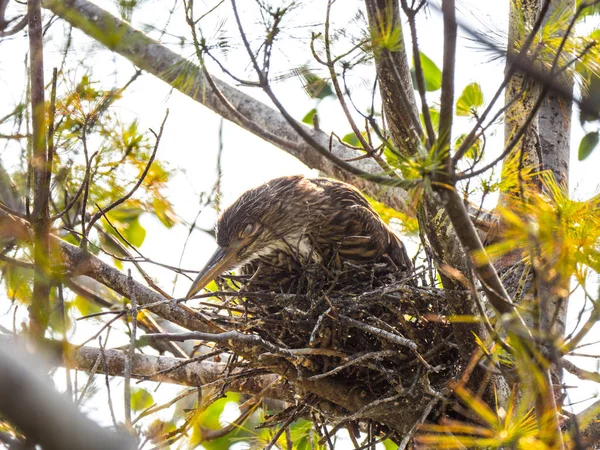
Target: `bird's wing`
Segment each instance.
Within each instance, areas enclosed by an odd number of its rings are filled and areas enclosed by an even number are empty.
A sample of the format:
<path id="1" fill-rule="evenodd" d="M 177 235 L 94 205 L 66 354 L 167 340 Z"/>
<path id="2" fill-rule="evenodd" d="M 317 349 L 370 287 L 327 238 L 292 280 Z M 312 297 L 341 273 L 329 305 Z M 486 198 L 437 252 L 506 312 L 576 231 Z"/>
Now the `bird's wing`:
<path id="1" fill-rule="evenodd" d="M 348 184 L 327 178 L 316 178 L 309 180 L 315 185 L 328 192 L 331 199 L 333 214 L 329 215 L 329 220 L 336 225 L 332 230 L 344 230 L 344 234 L 339 251 L 341 257 L 353 260 L 377 260 L 386 253 L 398 267 L 408 271 L 412 269 L 412 263 L 402 242 L 385 223 L 358 189 Z M 323 235 L 323 239 L 336 240 L 336 236 Z M 337 236 L 338 241 L 341 236 Z"/>
<path id="2" fill-rule="evenodd" d="M 412 263 L 408 255 L 404 245 L 400 239 L 385 223 L 370 206 L 368 208 L 361 205 L 355 205 L 350 209 L 355 217 L 356 222 L 361 225 L 362 231 L 359 237 L 363 239 L 363 246 L 365 237 L 369 237 L 371 241 L 371 245 L 377 252 L 379 257 L 386 253 L 400 269 L 408 271 L 412 269 Z"/>

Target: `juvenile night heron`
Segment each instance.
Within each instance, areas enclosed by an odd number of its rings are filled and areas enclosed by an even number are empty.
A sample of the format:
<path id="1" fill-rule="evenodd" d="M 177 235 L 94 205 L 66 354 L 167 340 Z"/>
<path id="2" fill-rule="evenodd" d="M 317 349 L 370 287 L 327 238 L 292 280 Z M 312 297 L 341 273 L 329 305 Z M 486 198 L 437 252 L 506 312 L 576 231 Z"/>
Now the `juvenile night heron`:
<path id="1" fill-rule="evenodd" d="M 291 260 L 329 264 L 333 261 L 338 268 L 346 260 L 354 263 L 381 262 L 391 262 L 403 271 L 411 271 L 412 265 L 402 242 L 381 219 L 362 194 L 349 184 L 326 178 L 307 178 L 303 176 L 288 176 L 275 179 L 246 192 L 222 214 L 218 221 L 216 233 L 218 248 L 195 279 L 186 297 L 191 298 L 211 281 L 229 269 L 246 265 L 259 261 L 272 266 L 286 268 Z"/>

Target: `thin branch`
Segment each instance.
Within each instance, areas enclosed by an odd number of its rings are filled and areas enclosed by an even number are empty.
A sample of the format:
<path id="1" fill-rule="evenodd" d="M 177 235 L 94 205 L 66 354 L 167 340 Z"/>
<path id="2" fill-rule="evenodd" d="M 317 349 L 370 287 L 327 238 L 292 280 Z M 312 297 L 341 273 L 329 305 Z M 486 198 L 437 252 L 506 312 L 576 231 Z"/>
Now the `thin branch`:
<path id="1" fill-rule="evenodd" d="M 585 380 L 593 381 L 600 384 L 600 373 L 586 370 L 578 367 L 571 362 L 563 358 L 559 363 L 562 368 L 563 368 L 580 379 Z"/>
<path id="2" fill-rule="evenodd" d="M 130 343 L 125 363 L 124 384 L 124 395 L 125 417 L 125 422 L 128 427 L 132 427 L 131 416 L 131 374 L 132 360 L 135 355 L 137 327 L 137 316 L 138 312 L 135 292 L 135 288 L 132 282 L 131 271 L 130 269 L 128 272 L 129 290 L 130 288 L 129 296 L 131 307 L 130 311 L 131 325 Z"/>
<path id="3" fill-rule="evenodd" d="M 392 333 L 364 323 L 343 315 L 338 315 L 337 317 L 341 323 L 357 328 L 401 346 L 408 348 L 414 352 L 418 349 L 417 344 L 413 341 L 397 334 Z"/>
<path id="4" fill-rule="evenodd" d="M 31 97 L 32 125 L 32 157 L 30 162 L 33 173 L 34 197 L 33 223 L 34 235 L 34 262 L 36 266 L 30 314 L 30 326 L 33 333 L 39 337 L 43 337 L 49 318 L 48 306 L 49 308 L 50 288 L 49 270 L 50 264 L 48 239 L 49 227 L 49 191 L 52 163 L 48 158 L 46 138 L 46 124 L 43 64 L 43 43 L 41 13 L 41 0 L 32 0 L 27 2 L 28 32 L 29 38 Z"/>
<path id="5" fill-rule="evenodd" d="M 411 39 L 414 65 L 416 81 L 421 103 L 423 118 L 426 128 L 429 147 L 431 147 L 436 140 L 436 136 L 432 122 L 428 103 L 426 97 L 426 91 L 423 70 L 421 62 L 416 23 L 416 11 L 408 7 L 406 0 L 401 0 L 402 7 L 408 19 L 409 27 L 411 35 Z"/>
<path id="6" fill-rule="evenodd" d="M 27 26 L 28 22 L 28 15 L 25 15 L 25 16 L 21 18 L 19 22 L 12 27 L 11 29 L 7 30 L 0 30 L 0 38 L 3 38 L 11 36 L 21 31 Z"/>
<path id="7" fill-rule="evenodd" d="M 333 0 L 328 0 L 326 11 L 326 15 L 324 27 L 324 42 L 326 58 L 326 65 L 330 74 L 330 78 L 339 102 L 346 117 L 347 121 L 362 147 L 370 157 L 374 157 L 379 164 L 382 165 L 382 169 L 388 173 L 393 175 L 393 171 L 386 162 L 381 159 L 376 157 L 375 149 L 369 144 L 356 124 L 350 112 L 339 83 L 331 53 L 330 30 L 330 17 Z"/>
<path id="8" fill-rule="evenodd" d="M 549 91 L 549 88 L 543 88 L 538 97 L 535 103 L 529 112 L 527 117 L 517 132 L 500 155 L 487 165 L 479 169 L 463 173 L 455 177 L 457 181 L 477 176 L 485 172 L 496 165 L 496 164 L 504 159 L 513 150 L 523 137 L 528 130 L 529 126 L 537 117 L 537 113 L 541 107 Z"/>
<path id="9" fill-rule="evenodd" d="M 288 112 L 271 89 L 268 79 L 261 69 L 253 53 L 242 25 L 237 8 L 235 0 L 231 0 L 233 11 L 242 41 L 250 58 L 263 90 L 292 128 L 315 150 L 320 154 L 338 166 L 338 167 L 367 180 L 374 181 L 383 185 L 399 187 L 408 189 L 417 185 L 420 180 L 403 180 L 399 178 L 387 177 L 366 172 L 360 169 L 335 155 L 328 149 L 322 145 L 297 122 Z"/>
<path id="10" fill-rule="evenodd" d="M 443 65 L 440 107 L 440 114 L 438 130 L 438 138 L 436 146 L 436 153 L 438 154 L 439 160 L 444 161 L 445 170 L 442 170 L 440 181 L 443 183 L 450 179 L 453 173 L 454 169 L 451 165 L 450 152 L 451 134 L 453 121 L 454 103 L 454 87 L 456 56 L 456 52 L 457 30 L 455 4 L 454 0 L 442 0 L 442 10 L 444 22 L 444 44 Z"/>
<path id="11" fill-rule="evenodd" d="M 279 347 L 261 338 L 257 335 L 251 335 L 245 334 L 235 331 L 226 331 L 228 332 L 216 333 L 190 332 L 178 333 L 160 333 L 144 335 L 141 340 L 150 342 L 164 340 L 173 341 L 198 340 L 221 343 L 229 345 L 233 342 L 242 343 L 247 345 L 258 346 L 274 354 L 284 356 L 293 361 L 298 362 L 304 359 L 287 349 Z"/>
<path id="12" fill-rule="evenodd" d="M 600 305 L 594 302 L 593 308 L 588 319 L 584 324 L 577 334 L 568 340 L 563 351 L 564 354 L 568 354 L 577 347 L 582 340 L 586 337 L 589 332 L 593 327 L 600 319 Z"/>
<path id="13" fill-rule="evenodd" d="M 99 152 L 97 150 L 87 159 L 86 164 L 86 170 L 84 174 L 84 178 L 76 193 L 69 201 L 61 211 L 50 218 L 50 221 L 54 221 L 59 219 L 69 212 L 79 199 L 82 194 L 89 184 L 91 171 L 91 166 L 92 162 Z M 87 153 L 87 148 L 85 148 L 85 152 Z"/>
<path id="14" fill-rule="evenodd" d="M 94 214 L 87 225 L 86 234 L 90 231 L 95 222 L 110 211 L 130 198 L 136 191 L 140 187 L 151 167 L 156 155 L 162 135 L 166 121 L 169 115 L 169 111 L 168 108 L 160 127 L 158 135 L 157 134 L 154 148 L 149 160 L 144 170 L 136 183 L 129 192 L 112 203 Z"/>
<path id="15" fill-rule="evenodd" d="M 109 375 L 107 367 L 107 363 L 104 345 L 103 345 L 101 336 L 98 336 L 98 341 L 101 361 L 102 361 L 105 377 L 105 382 L 107 393 L 107 397 L 110 414 L 114 427 L 118 429 L 118 424 L 116 420 L 111 397 L 111 393 L 109 379 Z M 110 332 L 110 328 L 106 338 L 108 341 L 108 335 Z"/>

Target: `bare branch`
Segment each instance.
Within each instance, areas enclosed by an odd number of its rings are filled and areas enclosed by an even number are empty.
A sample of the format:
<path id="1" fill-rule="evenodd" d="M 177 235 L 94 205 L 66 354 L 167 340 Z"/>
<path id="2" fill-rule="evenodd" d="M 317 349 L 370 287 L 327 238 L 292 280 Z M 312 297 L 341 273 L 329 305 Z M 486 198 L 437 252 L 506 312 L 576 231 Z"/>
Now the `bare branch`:
<path id="1" fill-rule="evenodd" d="M 600 384 L 600 373 L 586 370 L 578 367 L 571 362 L 563 358 L 560 362 L 560 366 L 566 370 L 580 379 L 593 381 Z"/>
<path id="2" fill-rule="evenodd" d="M 366 0 L 365 3 L 372 37 L 376 37 L 386 31 L 399 37 L 392 50 L 382 49 L 378 58 L 376 54 L 377 76 L 389 128 L 394 142 L 400 151 L 407 155 L 414 154 L 419 144 L 418 137 L 423 135 L 418 117 L 418 112 L 404 42 L 400 17 L 400 9 L 397 0 Z M 397 106 L 402 104 L 403 108 Z"/>
<path id="3" fill-rule="evenodd" d="M 293 397 L 293 391 L 284 383 L 278 383 L 279 376 L 271 374 L 262 374 L 252 377 L 236 376 L 243 373 L 245 369 L 235 369 L 230 374 L 230 380 L 224 377 L 227 367 L 227 363 L 218 363 L 206 361 L 197 362 L 171 357 L 135 354 L 131 360 L 131 377 L 140 380 L 147 380 L 196 387 L 199 379 L 203 385 L 213 384 L 217 386 L 222 385 L 227 381 L 227 390 L 250 394 L 257 394 L 262 392 L 267 397 L 288 400 Z M 127 356 L 125 352 L 113 349 L 105 349 L 106 367 L 110 376 L 124 376 Z M 100 356 L 100 349 L 93 347 L 81 347 L 74 352 L 75 368 L 81 370 L 90 371 Z"/>
<path id="4" fill-rule="evenodd" d="M 49 314 L 48 310 L 50 290 L 49 258 L 50 254 L 48 242 L 49 224 L 49 192 L 52 162 L 48 157 L 46 138 L 46 124 L 43 65 L 43 44 L 41 16 L 41 0 L 32 0 L 27 3 L 28 18 L 30 61 L 30 75 L 32 122 L 32 157 L 30 163 L 33 172 L 34 194 L 33 227 L 35 237 L 34 242 L 34 261 L 36 267 L 30 314 L 30 326 L 33 333 L 40 337 L 44 335 L 48 320 Z"/>

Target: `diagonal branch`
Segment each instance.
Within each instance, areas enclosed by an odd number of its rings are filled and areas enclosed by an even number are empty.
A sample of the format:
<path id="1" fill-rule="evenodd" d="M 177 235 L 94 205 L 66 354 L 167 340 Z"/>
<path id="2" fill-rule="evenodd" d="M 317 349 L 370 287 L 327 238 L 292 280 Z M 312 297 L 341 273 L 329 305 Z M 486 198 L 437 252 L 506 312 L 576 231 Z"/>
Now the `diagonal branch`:
<path id="1" fill-rule="evenodd" d="M 137 30 L 127 23 L 115 17 L 87 0 L 44 0 L 44 7 L 117 53 L 128 59 L 142 69 L 151 73 L 228 120 L 247 128 L 218 98 L 207 83 L 199 67 Z M 267 136 L 259 136 L 272 143 L 294 156 L 308 166 L 319 170 L 328 175 L 350 183 L 393 209 L 411 214 L 412 210 L 406 203 L 407 193 L 399 187 L 386 187 L 359 177 L 339 168 L 336 164 L 316 152 L 313 147 L 304 141 L 281 113 L 223 82 L 213 77 L 216 86 L 231 105 L 244 116 L 252 119 L 259 129 L 263 129 L 280 138 L 277 143 Z M 331 146 L 331 153 L 342 160 L 347 160 L 360 156 L 360 152 L 349 149 L 334 141 Z M 329 134 L 298 124 L 303 130 L 324 148 L 329 148 Z M 372 160 L 364 159 L 355 164 L 356 168 L 364 172 L 375 174 L 381 172 L 381 168 Z M 283 145 L 285 139 L 296 144 L 288 147 Z"/>
<path id="2" fill-rule="evenodd" d="M 418 137 L 423 135 L 418 117 L 418 113 L 402 31 L 402 26 L 400 18 L 400 8 L 397 0 L 365 0 L 365 4 L 372 38 L 398 36 L 397 42 L 391 43 L 391 49 L 379 49 L 375 41 L 374 45 L 376 53 L 375 60 L 381 95 L 384 107 L 384 111 L 393 142 L 404 155 L 414 154 L 419 146 Z"/>

